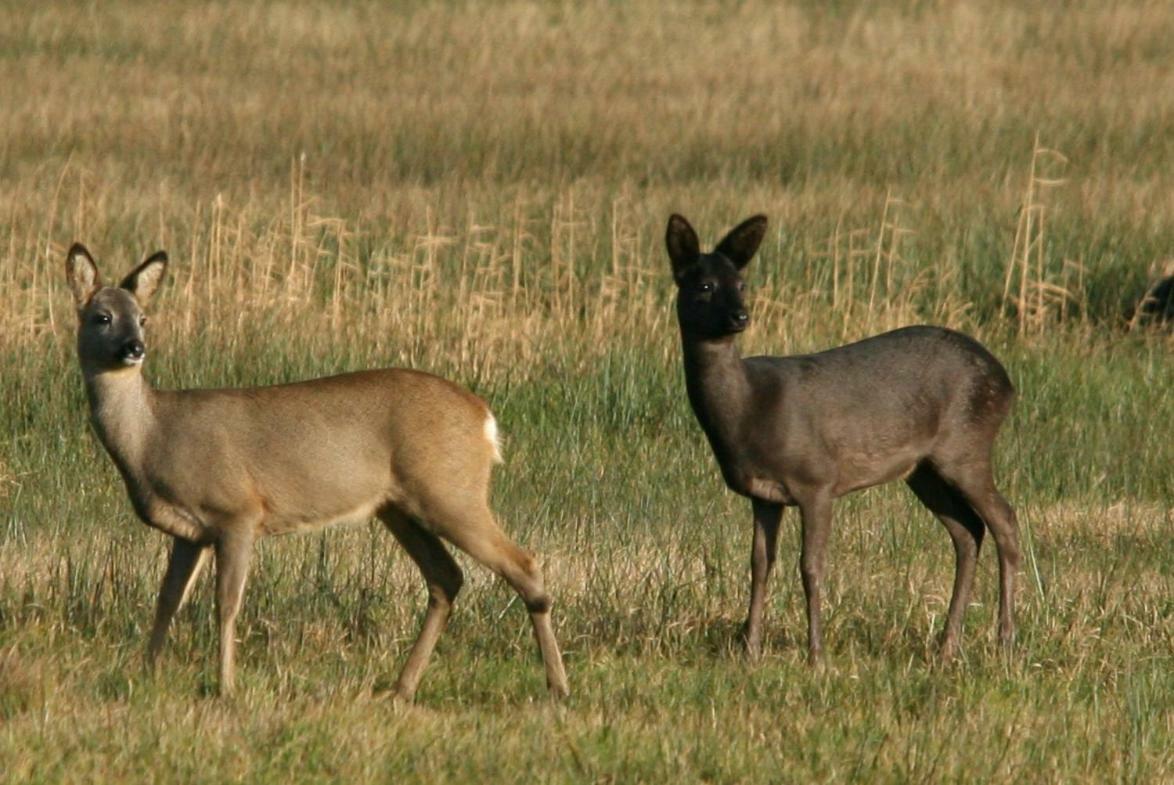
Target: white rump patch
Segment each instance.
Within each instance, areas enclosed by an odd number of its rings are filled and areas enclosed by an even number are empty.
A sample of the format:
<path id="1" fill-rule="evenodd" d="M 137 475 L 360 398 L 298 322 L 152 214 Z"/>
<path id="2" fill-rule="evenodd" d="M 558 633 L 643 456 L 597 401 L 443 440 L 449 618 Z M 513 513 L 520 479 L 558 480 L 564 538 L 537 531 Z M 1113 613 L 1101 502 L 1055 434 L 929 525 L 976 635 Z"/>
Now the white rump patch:
<path id="1" fill-rule="evenodd" d="M 492 447 L 494 460 L 497 463 L 503 463 L 503 459 L 500 440 L 496 421 L 492 414 L 489 414 L 484 425 L 484 432 L 487 439 Z"/>

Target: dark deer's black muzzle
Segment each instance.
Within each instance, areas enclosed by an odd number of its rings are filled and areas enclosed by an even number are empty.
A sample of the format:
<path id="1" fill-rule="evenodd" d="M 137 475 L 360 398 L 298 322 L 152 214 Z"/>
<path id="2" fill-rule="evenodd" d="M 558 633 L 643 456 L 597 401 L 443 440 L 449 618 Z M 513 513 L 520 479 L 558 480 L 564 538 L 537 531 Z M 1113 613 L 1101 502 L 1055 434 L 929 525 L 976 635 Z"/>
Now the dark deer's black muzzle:
<path id="1" fill-rule="evenodd" d="M 122 361 L 126 363 L 132 363 L 140 361 L 145 357 L 145 346 L 141 340 L 133 339 L 124 343 L 120 351 L 119 356 Z"/>

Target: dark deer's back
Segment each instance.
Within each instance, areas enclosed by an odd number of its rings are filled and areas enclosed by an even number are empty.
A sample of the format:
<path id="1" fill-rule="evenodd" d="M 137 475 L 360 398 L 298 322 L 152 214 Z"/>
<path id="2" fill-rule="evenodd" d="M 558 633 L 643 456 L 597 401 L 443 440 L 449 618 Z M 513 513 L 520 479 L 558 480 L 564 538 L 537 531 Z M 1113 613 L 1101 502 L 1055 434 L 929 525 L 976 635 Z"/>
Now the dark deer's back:
<path id="1" fill-rule="evenodd" d="M 754 357 L 744 360 L 753 391 L 753 413 L 745 419 L 751 449 L 771 473 L 802 474 L 835 471 L 834 495 L 904 476 L 924 457 L 932 460 L 936 449 L 952 455 L 987 445 L 1010 409 L 1015 393 L 1004 367 L 979 343 L 961 333 L 937 327 L 920 326 L 904 328 L 816 354 L 786 357 Z"/>
<path id="2" fill-rule="evenodd" d="M 1010 408 L 1015 392 L 1004 368 L 980 343 L 958 332 L 938 327 L 919 326 L 904 328 L 819 353 L 786 357 L 758 356 L 743 360 L 748 388 L 746 396 L 731 392 L 726 401 L 714 400 L 713 389 L 693 395 L 696 410 L 728 482 L 735 490 L 751 495 L 751 478 L 779 478 L 789 500 L 793 485 L 808 481 L 831 482 L 833 496 L 888 481 L 909 473 L 923 458 L 933 460 L 936 452 L 946 459 L 975 450 L 985 452 Z M 728 421 L 714 411 L 730 414 Z"/>
<path id="3" fill-rule="evenodd" d="M 1015 392 L 1005 369 L 993 355 L 974 339 L 952 330 L 928 325 L 903 328 L 815 354 L 784 357 L 755 356 L 746 360 L 750 374 L 757 384 L 769 387 L 771 374 L 780 377 L 779 392 L 788 397 L 787 404 L 802 409 L 806 419 L 826 419 L 828 432 L 879 438 L 890 432 L 934 432 L 941 428 L 967 428 L 984 423 L 997 427 L 1008 411 Z"/>

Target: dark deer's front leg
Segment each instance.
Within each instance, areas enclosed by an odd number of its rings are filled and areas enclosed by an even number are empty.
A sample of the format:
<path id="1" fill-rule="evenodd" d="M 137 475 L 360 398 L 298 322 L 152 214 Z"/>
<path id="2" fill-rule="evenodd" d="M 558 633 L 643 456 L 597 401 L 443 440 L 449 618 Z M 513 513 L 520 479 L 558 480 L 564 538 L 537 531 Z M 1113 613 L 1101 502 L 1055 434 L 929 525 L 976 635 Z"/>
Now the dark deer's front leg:
<path id="1" fill-rule="evenodd" d="M 756 660 L 761 656 L 763 617 L 767 585 L 777 552 L 777 535 L 783 509 L 780 504 L 753 499 L 754 531 L 751 558 L 751 578 L 749 612 L 742 633 L 746 652 L 749 659 Z"/>
<path id="2" fill-rule="evenodd" d="M 820 491 L 799 503 L 802 520 L 802 548 L 800 562 L 800 570 L 805 594 L 808 625 L 808 651 L 810 665 L 818 664 L 822 657 L 822 634 L 821 589 L 825 551 L 831 523 L 831 496 L 828 492 Z"/>
<path id="3" fill-rule="evenodd" d="M 175 538 L 158 598 L 154 623 L 148 646 L 147 657 L 148 668 L 153 668 L 167 635 L 170 624 L 174 616 L 182 606 L 207 559 L 209 551 L 208 547 L 182 538 Z"/>

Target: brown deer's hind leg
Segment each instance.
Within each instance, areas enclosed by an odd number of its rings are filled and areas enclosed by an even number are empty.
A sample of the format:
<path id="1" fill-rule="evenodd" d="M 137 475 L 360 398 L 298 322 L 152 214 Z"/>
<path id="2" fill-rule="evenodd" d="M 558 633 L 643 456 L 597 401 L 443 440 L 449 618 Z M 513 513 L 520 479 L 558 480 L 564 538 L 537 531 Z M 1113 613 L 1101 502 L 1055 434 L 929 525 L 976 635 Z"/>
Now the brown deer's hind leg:
<path id="1" fill-rule="evenodd" d="M 499 527 L 487 505 L 478 503 L 469 505 L 459 512 L 449 511 L 440 523 L 439 533 L 448 540 L 507 581 L 518 593 L 529 611 L 535 635 L 544 663 L 548 688 L 553 696 L 562 698 L 570 693 L 560 650 L 554 634 L 550 616 L 552 601 L 545 589 L 540 570 L 531 555 L 512 542 Z"/>
<path id="2" fill-rule="evenodd" d="M 379 510 L 378 515 L 419 568 L 428 587 L 429 599 L 421 629 L 398 678 L 395 690 L 397 698 L 406 701 L 413 699 L 423 672 L 429 661 L 435 646 L 447 623 L 452 606 L 463 583 L 462 572 L 439 538 L 396 509 L 390 507 Z"/>

